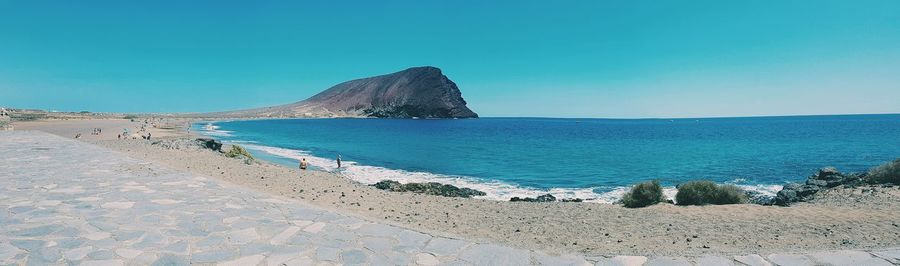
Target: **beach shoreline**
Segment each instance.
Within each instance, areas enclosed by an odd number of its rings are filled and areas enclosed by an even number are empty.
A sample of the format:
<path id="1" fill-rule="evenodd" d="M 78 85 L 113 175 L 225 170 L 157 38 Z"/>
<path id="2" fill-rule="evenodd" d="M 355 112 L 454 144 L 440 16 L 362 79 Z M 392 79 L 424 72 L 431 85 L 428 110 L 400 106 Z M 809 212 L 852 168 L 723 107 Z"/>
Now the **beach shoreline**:
<path id="1" fill-rule="evenodd" d="M 69 120 L 54 121 L 16 122 L 16 130 L 39 130 L 70 138 L 74 132 L 97 127 L 104 128 L 104 135 L 84 135 L 80 140 L 164 165 L 273 194 L 293 198 L 319 206 L 426 232 L 469 239 L 494 241 L 518 247 L 539 249 L 562 253 L 574 252 L 591 255 L 679 255 L 732 254 L 849 249 L 883 248 L 900 246 L 900 234 L 896 222 L 900 220 L 900 187 L 880 188 L 874 192 L 856 188 L 840 188 L 822 199 L 789 207 L 762 206 L 749 204 L 710 206 L 677 206 L 665 204 L 638 209 L 627 209 L 618 205 L 556 202 L 548 203 L 527 203 L 455 198 L 381 191 L 329 172 L 293 169 L 272 163 L 249 164 L 206 150 L 190 151 L 163 148 L 141 139 L 119 140 L 105 132 L 134 124 L 129 120 Z M 166 129 L 154 128 L 149 131 L 155 138 L 195 138 L 197 133 L 182 129 Z"/>
<path id="2" fill-rule="evenodd" d="M 505 140 L 485 136 L 499 128 L 507 129 L 511 127 L 540 128 L 547 124 L 504 118 L 487 118 L 479 122 L 455 121 L 424 122 L 408 120 L 354 121 L 316 121 L 285 119 L 278 121 L 205 121 L 196 127 L 197 131 L 246 148 L 263 158 L 290 167 L 296 167 L 295 163 L 303 157 L 315 168 L 335 171 L 335 156 L 345 150 L 344 159 L 347 166 L 339 172 L 346 177 L 369 185 L 388 179 L 408 184 L 433 182 L 478 190 L 486 193 L 482 198 L 507 201 L 514 197 L 536 197 L 549 194 L 559 199 L 606 203 L 613 203 L 619 200 L 634 183 L 652 179 L 660 179 L 668 198 L 675 197 L 676 185 L 692 178 L 702 177 L 724 184 L 732 184 L 747 190 L 755 198 L 773 197 L 788 181 L 802 181 L 802 174 L 779 171 L 760 171 L 767 161 L 749 165 L 740 158 L 748 156 L 740 153 L 717 162 L 683 159 L 667 162 L 661 158 L 624 158 L 627 147 L 617 146 L 614 152 L 604 152 L 600 149 L 580 149 L 592 144 L 609 149 L 616 138 L 602 137 L 600 142 L 588 140 L 585 134 L 621 129 L 622 125 L 590 122 L 577 124 L 551 119 L 552 130 L 541 130 L 529 135 L 514 134 Z M 547 133 L 570 133 L 570 129 L 581 133 L 578 140 L 560 141 Z M 673 144 L 666 150 L 657 151 L 649 157 L 682 153 Z M 421 133 L 433 127 L 454 132 L 447 135 Z M 819 163 L 798 164 L 796 168 L 809 168 Z M 653 127 L 666 128 L 672 126 L 665 123 Z M 391 132 L 394 127 L 410 130 Z M 648 140 L 641 145 L 645 148 L 654 140 Z M 707 153 L 697 157 L 716 155 Z M 731 161 L 734 165 L 720 162 Z M 700 171 L 686 169 L 705 169 Z"/>

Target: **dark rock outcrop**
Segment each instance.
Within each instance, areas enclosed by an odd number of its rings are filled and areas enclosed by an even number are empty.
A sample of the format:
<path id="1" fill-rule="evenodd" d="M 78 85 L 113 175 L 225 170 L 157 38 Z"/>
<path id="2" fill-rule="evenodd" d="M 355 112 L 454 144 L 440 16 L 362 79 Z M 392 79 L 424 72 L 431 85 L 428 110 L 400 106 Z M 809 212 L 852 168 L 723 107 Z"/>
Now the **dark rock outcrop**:
<path id="1" fill-rule="evenodd" d="M 808 184 L 815 185 L 822 187 L 830 188 L 845 184 L 854 182 L 859 180 L 858 176 L 852 175 L 845 175 L 839 172 L 836 168 L 832 167 L 826 167 L 819 170 L 818 174 L 810 177 L 807 182 Z"/>
<path id="2" fill-rule="evenodd" d="M 584 200 L 580 198 L 568 198 L 558 199 L 550 194 L 544 194 L 534 198 L 528 197 L 514 197 L 510 198 L 509 202 L 557 202 L 555 201 L 564 202 L 583 202 Z"/>
<path id="3" fill-rule="evenodd" d="M 435 67 L 426 66 L 410 68 L 396 73 L 348 81 L 334 86 L 303 101 L 285 105 L 247 110 L 196 115 L 200 117 L 371 117 L 394 118 L 477 118 L 477 114 L 468 108 L 456 84 Z"/>
<path id="4" fill-rule="evenodd" d="M 764 194 L 757 191 L 749 190 L 744 190 L 745 193 L 748 199 L 748 202 L 752 204 L 765 205 L 773 205 L 775 197 L 767 195 Z"/>
<path id="5" fill-rule="evenodd" d="M 223 144 L 219 141 L 211 138 L 198 138 L 194 141 L 197 142 L 202 147 L 216 151 L 222 151 L 221 149 Z"/>
<path id="6" fill-rule="evenodd" d="M 782 190 L 778 192 L 772 203 L 781 206 L 788 206 L 792 203 L 797 202 L 804 202 L 813 199 L 817 192 L 842 185 L 848 186 L 861 184 L 863 175 L 859 174 L 843 174 L 833 167 L 826 167 L 819 170 L 817 174 L 811 176 L 802 184 L 792 183 L 784 186 Z"/>
<path id="7" fill-rule="evenodd" d="M 394 192 L 409 192 L 450 197 L 462 197 L 467 198 L 475 196 L 486 196 L 484 192 L 468 188 L 462 188 L 450 185 L 442 184 L 434 182 L 422 183 L 412 183 L 402 184 L 396 181 L 390 180 L 384 180 L 371 185 L 376 188 Z"/>
<path id="8" fill-rule="evenodd" d="M 556 199 L 553 195 L 549 194 L 544 194 L 546 195 L 542 195 L 535 197 L 537 198 L 526 197 L 522 198 L 518 197 L 514 197 L 510 199 L 510 202 L 554 202 L 557 200 Z"/>
<path id="9" fill-rule="evenodd" d="M 583 202 L 584 200 L 580 198 L 568 198 L 564 199 L 561 199 L 560 202 Z"/>

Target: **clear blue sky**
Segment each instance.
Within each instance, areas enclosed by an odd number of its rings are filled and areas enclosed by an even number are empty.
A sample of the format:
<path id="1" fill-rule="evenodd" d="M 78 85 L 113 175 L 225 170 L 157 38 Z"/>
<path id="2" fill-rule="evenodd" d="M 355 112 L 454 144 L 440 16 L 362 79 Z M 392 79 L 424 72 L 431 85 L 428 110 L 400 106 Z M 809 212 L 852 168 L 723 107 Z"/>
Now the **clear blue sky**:
<path id="1" fill-rule="evenodd" d="M 157 112 L 217 111 L 287 103 L 301 100 L 342 81 L 398 71 L 412 66 L 435 65 L 458 84 L 471 108 L 483 116 L 624 117 L 683 117 L 900 112 L 900 1 L 781 1 L 418 1 L 79 1 L 1 0 L 0 5 L 0 106 L 76 111 Z"/>

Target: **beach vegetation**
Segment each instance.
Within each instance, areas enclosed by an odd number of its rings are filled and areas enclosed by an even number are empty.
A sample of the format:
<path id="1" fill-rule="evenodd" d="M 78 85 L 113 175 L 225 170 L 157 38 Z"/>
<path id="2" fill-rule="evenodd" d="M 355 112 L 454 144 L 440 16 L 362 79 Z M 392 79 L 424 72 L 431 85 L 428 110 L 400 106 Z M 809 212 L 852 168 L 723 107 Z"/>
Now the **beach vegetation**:
<path id="1" fill-rule="evenodd" d="M 892 183 L 890 184 L 900 185 L 900 157 L 891 162 L 886 163 L 874 168 L 870 169 L 867 173 L 865 179 L 867 183 L 874 184 L 885 184 Z"/>
<path id="2" fill-rule="evenodd" d="M 43 113 L 12 113 L 8 115 L 12 120 L 17 121 L 33 121 L 47 118 L 47 115 Z"/>
<path id="3" fill-rule="evenodd" d="M 692 181 L 679 185 L 675 200 L 677 205 L 706 205 L 710 204 L 714 205 L 737 204 L 747 203 L 749 200 L 745 192 L 739 187 L 729 184 L 720 185 L 710 181 L 703 180 L 699 181 Z"/>
<path id="4" fill-rule="evenodd" d="M 657 180 L 653 180 L 634 185 L 630 191 L 623 195 L 621 202 L 625 208 L 640 208 L 656 204 L 665 201 L 665 197 L 662 191 L 662 188 L 660 184 Z"/>
<path id="5" fill-rule="evenodd" d="M 247 164 L 252 163 L 255 159 L 252 155 L 252 154 L 242 147 L 238 145 L 232 145 L 231 149 L 227 152 L 226 151 L 225 156 L 229 158 L 233 158 L 244 159 Z"/>

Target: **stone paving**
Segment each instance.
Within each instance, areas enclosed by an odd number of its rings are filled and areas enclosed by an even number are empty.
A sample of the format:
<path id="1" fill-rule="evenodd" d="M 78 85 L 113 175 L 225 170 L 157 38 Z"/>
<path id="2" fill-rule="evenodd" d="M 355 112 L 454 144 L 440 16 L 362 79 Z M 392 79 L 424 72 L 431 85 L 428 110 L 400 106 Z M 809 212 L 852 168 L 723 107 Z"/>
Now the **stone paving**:
<path id="1" fill-rule="evenodd" d="M 512 248 L 494 244 L 439 237 L 325 210 L 295 200 L 280 198 L 210 179 L 167 169 L 92 145 L 39 132 L 0 132 L 0 265 L 213 265 L 329 265 L 333 264 L 400 265 L 750 265 L 888 265 L 900 263 L 900 248 L 874 251 L 834 251 L 799 255 L 793 254 L 754 255 L 727 257 L 709 256 L 697 258 L 621 256 L 611 257 L 585 257 L 578 255 L 549 255 L 542 252 Z"/>

